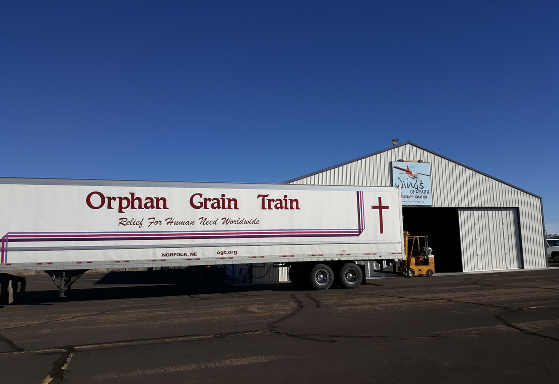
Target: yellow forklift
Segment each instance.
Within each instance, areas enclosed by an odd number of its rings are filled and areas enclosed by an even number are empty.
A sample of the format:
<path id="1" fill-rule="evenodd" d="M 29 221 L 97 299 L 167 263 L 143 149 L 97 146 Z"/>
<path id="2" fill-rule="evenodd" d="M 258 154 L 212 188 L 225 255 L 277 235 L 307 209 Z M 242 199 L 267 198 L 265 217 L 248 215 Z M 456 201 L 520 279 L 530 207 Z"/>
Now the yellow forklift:
<path id="1" fill-rule="evenodd" d="M 432 276 L 435 271 L 435 264 L 434 257 L 432 253 L 432 249 L 428 246 L 428 236 L 412 236 L 407 230 L 404 234 L 404 242 L 406 259 L 400 263 L 399 270 L 400 273 L 407 277 L 420 276 Z"/>

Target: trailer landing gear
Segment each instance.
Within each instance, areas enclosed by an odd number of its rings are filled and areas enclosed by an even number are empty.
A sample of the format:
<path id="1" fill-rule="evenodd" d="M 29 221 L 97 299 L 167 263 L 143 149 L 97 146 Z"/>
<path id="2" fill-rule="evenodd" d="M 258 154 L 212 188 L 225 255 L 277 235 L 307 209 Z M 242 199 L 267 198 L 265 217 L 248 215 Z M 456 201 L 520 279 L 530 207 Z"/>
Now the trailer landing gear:
<path id="1" fill-rule="evenodd" d="M 55 284 L 58 288 L 60 298 L 67 298 L 67 292 L 71 290 L 72 285 L 88 270 L 52 270 L 50 271 L 45 271 L 51 278 Z"/>

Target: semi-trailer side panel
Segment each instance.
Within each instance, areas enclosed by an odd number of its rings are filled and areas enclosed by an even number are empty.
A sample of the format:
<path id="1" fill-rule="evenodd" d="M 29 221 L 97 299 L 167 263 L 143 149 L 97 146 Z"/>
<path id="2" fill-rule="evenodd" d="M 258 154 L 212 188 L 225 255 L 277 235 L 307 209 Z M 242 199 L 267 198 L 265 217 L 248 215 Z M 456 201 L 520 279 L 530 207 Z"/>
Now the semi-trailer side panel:
<path id="1" fill-rule="evenodd" d="M 91 180 L 29 179 L 0 178 L 0 269 L 5 271 L 26 269 L 41 270 L 67 270 L 78 269 L 209 265 L 243 263 L 288 263 L 336 260 L 373 260 L 402 258 L 403 252 L 401 204 L 399 189 L 391 187 L 339 187 L 283 185 L 155 182 Z"/>

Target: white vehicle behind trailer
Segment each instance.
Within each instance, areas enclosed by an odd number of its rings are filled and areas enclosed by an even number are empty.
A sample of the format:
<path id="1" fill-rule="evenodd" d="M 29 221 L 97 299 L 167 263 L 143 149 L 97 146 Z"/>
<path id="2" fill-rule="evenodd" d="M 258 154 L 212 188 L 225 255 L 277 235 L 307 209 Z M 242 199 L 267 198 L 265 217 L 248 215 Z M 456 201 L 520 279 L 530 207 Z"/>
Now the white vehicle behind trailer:
<path id="1" fill-rule="evenodd" d="M 402 220 L 400 192 L 396 187 L 351 187 L 127 181 L 0 178 L 0 233 L 1 239 L 0 272 L 23 270 L 45 271 L 53 278 L 62 296 L 85 271 L 92 269 L 115 269 L 145 267 L 185 267 L 232 264 L 273 263 L 290 267 L 290 279 L 297 284 L 308 284 L 317 289 L 328 289 L 336 279 L 343 287 L 352 288 L 358 286 L 364 277 L 363 266 L 365 262 L 399 259 L 403 257 Z"/>
<path id="2" fill-rule="evenodd" d="M 559 262 L 559 239 L 553 239 L 549 238 L 551 239 L 546 239 L 546 254 L 548 258 L 555 262 Z"/>

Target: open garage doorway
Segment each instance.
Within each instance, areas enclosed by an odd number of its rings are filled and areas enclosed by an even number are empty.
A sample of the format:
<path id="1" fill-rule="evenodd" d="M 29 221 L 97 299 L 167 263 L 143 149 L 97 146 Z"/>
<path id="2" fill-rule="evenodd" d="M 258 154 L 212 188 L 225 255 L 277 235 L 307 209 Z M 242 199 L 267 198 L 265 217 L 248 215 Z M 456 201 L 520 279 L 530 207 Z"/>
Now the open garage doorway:
<path id="1" fill-rule="evenodd" d="M 429 236 L 429 245 L 433 250 L 436 272 L 462 272 L 462 264 L 459 223 L 459 216 L 457 208 L 408 207 L 403 207 L 403 215 L 404 231 L 408 231 L 412 235 L 425 235 Z"/>

